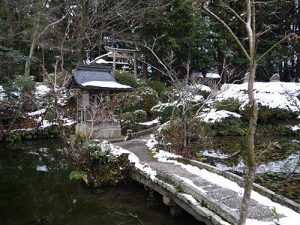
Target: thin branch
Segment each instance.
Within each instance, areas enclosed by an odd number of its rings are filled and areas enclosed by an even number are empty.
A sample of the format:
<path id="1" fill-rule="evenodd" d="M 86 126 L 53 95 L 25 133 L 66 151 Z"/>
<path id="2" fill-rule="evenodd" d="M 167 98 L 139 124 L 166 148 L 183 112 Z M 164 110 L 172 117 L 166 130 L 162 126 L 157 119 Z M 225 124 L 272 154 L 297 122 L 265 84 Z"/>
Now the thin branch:
<path id="1" fill-rule="evenodd" d="M 65 15 L 58 20 L 50 24 L 49 24 L 39 33 L 38 38 L 41 37 L 48 28 L 57 24 L 58 23 L 59 23 L 65 19 L 67 15 L 67 12 Z"/>
<path id="2" fill-rule="evenodd" d="M 231 11 L 243 24 L 246 24 L 246 21 L 239 15 L 238 14 L 236 11 L 227 4 L 225 4 L 222 0 L 221 2 L 221 6 L 225 7 L 225 9 L 227 9 Z"/>
<path id="3" fill-rule="evenodd" d="M 244 55 L 247 59 L 247 60 L 251 61 L 251 59 L 248 53 L 238 38 L 234 33 L 230 27 L 218 16 L 211 11 L 207 7 L 203 5 L 203 8 L 205 12 L 206 12 L 213 17 L 222 24 L 234 39 L 240 48 Z"/>
<path id="4" fill-rule="evenodd" d="M 287 36 L 283 38 L 272 46 L 260 56 L 257 60 L 258 63 L 261 60 L 268 54 L 273 50 L 279 45 L 291 37 L 294 37 L 299 39 L 299 35 L 298 37 L 295 33 L 292 33 Z"/>

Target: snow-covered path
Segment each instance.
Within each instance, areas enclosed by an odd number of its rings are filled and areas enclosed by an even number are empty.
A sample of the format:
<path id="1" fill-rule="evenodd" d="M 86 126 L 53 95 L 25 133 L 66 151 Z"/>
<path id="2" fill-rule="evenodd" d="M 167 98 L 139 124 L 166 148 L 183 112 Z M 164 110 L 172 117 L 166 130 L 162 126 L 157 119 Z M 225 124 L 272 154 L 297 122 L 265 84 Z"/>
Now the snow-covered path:
<path id="1" fill-rule="evenodd" d="M 146 136 L 141 138 L 117 144 L 119 146 L 130 151 L 139 158 L 140 164 L 145 165 L 155 171 L 155 177 L 151 177 L 152 182 L 160 184 L 164 182 L 180 190 L 176 191 L 177 195 L 180 191 L 180 196 L 186 198 L 192 209 L 196 209 L 197 206 L 202 207 L 201 211 L 203 214 L 203 207 L 208 209 L 205 221 L 211 224 L 235 224 L 238 218 L 241 199 L 243 189 L 236 183 L 221 176 L 188 164 L 184 164 L 176 160 L 177 156 L 161 151 L 156 155 L 148 149 L 150 136 Z M 249 213 L 246 225 L 274 225 L 276 221 L 271 209 L 275 208 L 276 212 L 280 214 L 279 225 L 288 225 L 297 224 L 300 219 L 300 214 L 290 209 L 272 201 L 256 192 L 252 192 Z M 211 222 L 206 219 L 211 217 Z M 194 212 L 188 212 L 193 214 Z"/>

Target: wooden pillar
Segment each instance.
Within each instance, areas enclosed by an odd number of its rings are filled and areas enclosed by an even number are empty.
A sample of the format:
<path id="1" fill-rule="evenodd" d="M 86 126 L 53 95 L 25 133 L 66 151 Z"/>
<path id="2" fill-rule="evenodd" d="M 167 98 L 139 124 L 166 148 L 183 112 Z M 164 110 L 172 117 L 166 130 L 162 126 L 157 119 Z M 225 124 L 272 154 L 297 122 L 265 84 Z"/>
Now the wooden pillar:
<path id="1" fill-rule="evenodd" d="M 113 70 L 117 69 L 116 68 L 116 51 L 113 51 Z"/>
<path id="2" fill-rule="evenodd" d="M 136 79 L 137 77 L 137 60 L 136 53 L 134 53 L 134 60 L 133 58 L 134 64 L 134 75 Z"/>

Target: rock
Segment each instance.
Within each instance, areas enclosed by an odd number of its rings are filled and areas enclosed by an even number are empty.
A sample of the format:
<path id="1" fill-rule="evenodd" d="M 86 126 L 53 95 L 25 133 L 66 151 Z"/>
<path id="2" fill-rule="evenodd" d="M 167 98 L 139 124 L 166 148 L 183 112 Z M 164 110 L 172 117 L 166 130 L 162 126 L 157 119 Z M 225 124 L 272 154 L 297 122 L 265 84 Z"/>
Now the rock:
<path id="1" fill-rule="evenodd" d="M 270 79 L 270 82 L 280 82 L 280 77 L 278 73 L 277 73 L 273 75 L 272 75 Z"/>
<path id="2" fill-rule="evenodd" d="M 245 75 L 243 81 L 244 79 L 243 83 L 248 83 L 249 79 L 249 73 L 248 71 Z"/>

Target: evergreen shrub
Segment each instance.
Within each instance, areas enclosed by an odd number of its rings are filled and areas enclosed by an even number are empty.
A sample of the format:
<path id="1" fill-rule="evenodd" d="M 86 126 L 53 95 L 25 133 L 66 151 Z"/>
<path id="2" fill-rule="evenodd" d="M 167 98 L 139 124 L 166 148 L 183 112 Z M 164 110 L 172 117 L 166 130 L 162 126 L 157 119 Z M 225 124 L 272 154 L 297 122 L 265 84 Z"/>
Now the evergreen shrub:
<path id="1" fill-rule="evenodd" d="M 132 88 L 136 88 L 138 87 L 138 83 L 136 78 L 131 73 L 127 71 L 117 70 L 114 71 L 114 76 L 116 80 L 118 83 L 131 86 Z"/>
<path id="2" fill-rule="evenodd" d="M 273 124 L 275 125 L 279 123 L 285 122 L 289 122 L 292 120 L 296 120 L 298 116 L 298 114 L 299 113 L 288 110 L 279 108 L 270 108 L 266 106 L 262 106 L 261 104 L 258 104 L 259 107 L 258 112 L 258 123 L 261 124 Z M 252 111 L 250 106 L 248 104 L 240 113 L 248 122 L 250 117 Z"/>
<path id="3" fill-rule="evenodd" d="M 239 111 L 239 107 L 240 109 L 241 104 L 238 99 L 232 98 L 227 98 L 229 99 L 225 99 L 221 101 L 217 101 L 216 103 L 216 107 L 217 111 L 224 110 L 231 112 L 233 112 L 238 113 Z"/>

